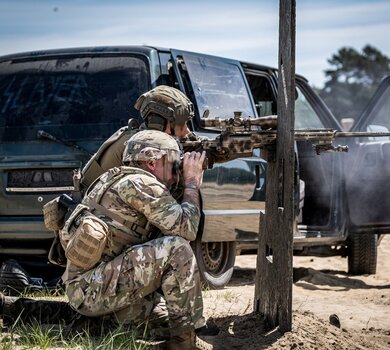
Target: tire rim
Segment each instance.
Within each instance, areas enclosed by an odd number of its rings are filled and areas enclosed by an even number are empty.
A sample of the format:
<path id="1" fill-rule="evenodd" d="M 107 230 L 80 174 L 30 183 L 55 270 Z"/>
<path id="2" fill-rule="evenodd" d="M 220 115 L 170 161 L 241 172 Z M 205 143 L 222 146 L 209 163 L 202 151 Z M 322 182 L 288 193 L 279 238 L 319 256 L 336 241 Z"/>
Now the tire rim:
<path id="1" fill-rule="evenodd" d="M 207 268 L 207 271 L 216 274 L 223 270 L 227 260 L 226 256 L 228 252 L 227 242 L 213 242 L 209 243 L 202 243 L 202 254 L 204 263 Z"/>

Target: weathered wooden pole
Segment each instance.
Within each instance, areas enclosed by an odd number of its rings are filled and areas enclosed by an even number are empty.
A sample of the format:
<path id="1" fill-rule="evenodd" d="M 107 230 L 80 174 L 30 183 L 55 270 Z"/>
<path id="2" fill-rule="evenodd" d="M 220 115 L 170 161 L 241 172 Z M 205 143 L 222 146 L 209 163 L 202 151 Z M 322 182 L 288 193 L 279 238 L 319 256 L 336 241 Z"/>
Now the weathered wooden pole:
<path id="1" fill-rule="evenodd" d="M 280 0 L 279 19 L 279 44 L 278 111 L 278 120 L 276 149 L 266 151 L 268 155 L 267 183 L 265 213 L 260 215 L 259 241 L 258 251 L 254 309 L 265 317 L 269 326 L 273 328 L 278 326 L 281 332 L 291 331 L 292 323 L 292 280 L 293 274 L 292 261 L 293 255 L 292 251 L 294 222 L 294 136 L 295 74 L 295 17 L 296 5 L 295 0 Z"/>

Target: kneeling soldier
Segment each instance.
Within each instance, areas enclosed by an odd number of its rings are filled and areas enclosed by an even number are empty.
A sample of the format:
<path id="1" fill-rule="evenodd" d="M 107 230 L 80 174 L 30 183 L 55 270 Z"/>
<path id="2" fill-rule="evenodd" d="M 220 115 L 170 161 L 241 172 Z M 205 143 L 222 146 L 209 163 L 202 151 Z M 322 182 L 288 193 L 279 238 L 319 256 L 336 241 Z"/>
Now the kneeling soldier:
<path id="1" fill-rule="evenodd" d="M 105 316 L 121 323 L 142 323 L 148 319 L 167 323 L 169 331 L 167 349 L 178 349 L 213 348 L 196 336 L 195 330 L 204 327 L 203 304 L 197 263 L 188 241 L 196 239 L 200 216 L 199 189 L 202 182 L 205 153 L 190 152 L 183 155 L 184 196 L 180 204 L 171 196 L 170 189 L 178 180 L 177 171 L 181 156 L 177 141 L 165 133 L 146 129 L 137 133 L 129 139 L 123 159 L 125 166 L 113 169 L 103 174 L 91 188 L 65 224 L 60 236 L 68 259 L 67 266 L 63 277 L 70 306 L 79 313 L 88 317 Z"/>

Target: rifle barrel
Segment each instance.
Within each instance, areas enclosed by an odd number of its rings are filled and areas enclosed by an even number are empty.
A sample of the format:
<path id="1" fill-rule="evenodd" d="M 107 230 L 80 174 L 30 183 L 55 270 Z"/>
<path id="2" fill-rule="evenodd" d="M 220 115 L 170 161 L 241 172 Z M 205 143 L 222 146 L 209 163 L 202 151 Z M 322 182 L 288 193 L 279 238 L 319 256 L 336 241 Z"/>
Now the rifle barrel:
<path id="1" fill-rule="evenodd" d="M 387 137 L 385 136 L 390 137 L 390 132 L 341 132 L 338 131 L 335 133 L 335 137 Z"/>

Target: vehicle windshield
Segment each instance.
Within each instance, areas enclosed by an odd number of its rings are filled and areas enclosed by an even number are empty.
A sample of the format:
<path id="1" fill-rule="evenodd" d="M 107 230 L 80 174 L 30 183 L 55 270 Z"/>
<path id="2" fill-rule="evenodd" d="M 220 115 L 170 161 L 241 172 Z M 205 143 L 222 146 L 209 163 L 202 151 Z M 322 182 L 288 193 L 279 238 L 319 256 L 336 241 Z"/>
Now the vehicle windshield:
<path id="1" fill-rule="evenodd" d="M 127 124 L 128 119 L 139 114 L 133 107 L 136 100 L 140 94 L 150 89 L 150 80 L 146 61 L 142 57 L 128 56 L 124 57 L 91 57 L 40 59 L 9 61 L 0 63 L 0 142 L 24 141 L 36 139 L 38 130 L 43 130 L 65 140 L 72 141 L 107 138 L 117 129 Z"/>
<path id="2" fill-rule="evenodd" d="M 245 77 L 239 66 L 233 63 L 211 57 L 200 56 L 195 54 L 186 53 L 183 56 L 197 104 L 199 115 L 202 117 L 205 111 L 209 109 L 209 118 L 213 118 L 218 117 L 224 119 L 233 117 L 235 111 L 241 111 L 243 117 L 255 117 L 256 115 L 251 102 L 250 93 L 245 83 Z"/>

